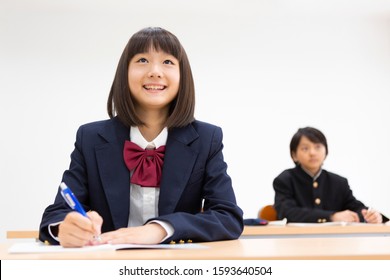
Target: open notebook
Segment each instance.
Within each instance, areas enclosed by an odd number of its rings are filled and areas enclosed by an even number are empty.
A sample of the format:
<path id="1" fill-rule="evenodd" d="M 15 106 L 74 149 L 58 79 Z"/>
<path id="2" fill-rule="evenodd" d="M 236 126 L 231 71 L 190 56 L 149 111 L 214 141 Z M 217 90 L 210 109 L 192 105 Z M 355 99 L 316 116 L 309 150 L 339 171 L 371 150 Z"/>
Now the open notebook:
<path id="1" fill-rule="evenodd" d="M 288 223 L 287 226 L 304 227 L 312 227 L 314 226 L 319 227 L 326 226 L 324 227 L 331 226 L 356 226 L 373 225 L 368 223 L 350 222 L 345 222 L 339 221 L 341 222 L 333 222 L 315 223 Z"/>
<path id="2" fill-rule="evenodd" d="M 127 249 L 205 249 L 209 247 L 202 245 L 194 243 L 176 244 L 164 244 L 150 245 L 128 244 L 105 244 L 93 246 L 87 246 L 79 248 L 65 248 L 59 245 L 47 245 L 41 242 L 25 242 L 21 243 L 16 243 L 11 246 L 8 251 L 10 253 L 48 253 L 71 252 L 80 252 L 103 251 L 109 251 Z"/>

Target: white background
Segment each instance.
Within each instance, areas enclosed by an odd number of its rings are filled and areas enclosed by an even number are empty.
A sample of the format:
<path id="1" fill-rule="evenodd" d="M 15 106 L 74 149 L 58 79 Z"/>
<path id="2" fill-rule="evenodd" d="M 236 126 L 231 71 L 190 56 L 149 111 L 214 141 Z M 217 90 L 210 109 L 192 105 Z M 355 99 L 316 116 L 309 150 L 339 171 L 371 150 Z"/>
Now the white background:
<path id="1" fill-rule="evenodd" d="M 346 279 L 363 280 L 372 279 L 375 274 L 375 280 L 385 280 L 389 278 L 387 273 L 377 273 L 389 265 L 390 260 L 377 260 L 373 261 L 367 260 L 157 260 L 42 260 L 2 260 L 1 275 L 2 279 L 9 280 L 31 279 L 52 280 L 54 274 L 56 280 L 69 280 L 69 273 L 61 273 L 65 267 L 72 269 L 79 279 L 108 279 L 112 280 L 133 279 L 159 280 L 163 279 L 210 280 L 222 279 L 227 280 L 259 280 L 282 280 L 289 279 L 312 280 L 314 274 L 316 280 L 327 280 L 342 276 L 351 277 Z M 271 274 L 267 273 L 255 275 L 247 274 L 233 274 L 218 275 L 219 269 L 223 271 L 234 268 L 244 270 L 252 271 L 257 268 L 262 272 L 270 271 Z M 145 271 L 149 268 L 149 275 L 134 274 L 120 275 L 120 270 L 124 271 L 125 267 L 129 271 L 141 270 Z M 163 272 L 176 271 L 176 275 L 157 275 L 151 271 L 156 270 L 160 271 L 161 267 Z M 187 271 L 198 272 L 202 269 L 203 274 L 199 273 L 192 275 L 183 276 L 177 275 L 177 272 L 183 273 Z M 213 275 L 216 268 L 217 275 Z"/>
<path id="2" fill-rule="evenodd" d="M 120 55 L 130 36 L 142 28 L 149 26 L 161 26 L 176 34 L 187 51 L 192 67 L 197 93 L 196 118 L 221 126 L 224 132 L 224 153 L 234 185 L 238 203 L 244 211 L 245 218 L 254 218 L 262 205 L 273 203 L 272 181 L 281 171 L 294 166 L 289 154 L 289 141 L 299 127 L 314 126 L 323 131 L 328 138 L 329 152 L 324 168 L 348 178 L 356 198 L 390 216 L 390 184 L 388 179 L 390 151 L 390 0 L 200 0 L 192 1 L 170 0 L 129 1 L 75 0 L 0 0 L 0 185 L 1 189 L 0 210 L 0 241 L 5 240 L 5 232 L 9 230 L 38 229 L 44 208 L 52 203 L 64 170 L 68 167 L 77 128 L 84 123 L 107 118 L 106 102 Z"/>

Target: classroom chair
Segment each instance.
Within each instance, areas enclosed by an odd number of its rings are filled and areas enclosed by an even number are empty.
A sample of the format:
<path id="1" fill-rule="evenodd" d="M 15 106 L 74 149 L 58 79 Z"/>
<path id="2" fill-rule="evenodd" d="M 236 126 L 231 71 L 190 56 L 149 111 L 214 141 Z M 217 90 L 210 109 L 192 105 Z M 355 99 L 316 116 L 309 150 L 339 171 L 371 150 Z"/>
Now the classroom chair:
<path id="1" fill-rule="evenodd" d="M 259 219 L 263 219 L 269 221 L 273 221 L 277 220 L 277 213 L 273 205 L 265 205 L 260 209 L 258 213 L 258 217 Z"/>

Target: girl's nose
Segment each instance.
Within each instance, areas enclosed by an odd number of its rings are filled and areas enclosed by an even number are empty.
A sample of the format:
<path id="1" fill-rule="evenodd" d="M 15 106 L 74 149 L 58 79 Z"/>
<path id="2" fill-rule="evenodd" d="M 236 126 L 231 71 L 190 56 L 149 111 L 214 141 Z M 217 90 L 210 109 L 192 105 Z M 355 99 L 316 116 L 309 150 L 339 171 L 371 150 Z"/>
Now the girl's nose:
<path id="1" fill-rule="evenodd" d="M 150 68 L 148 75 L 149 77 L 153 77 L 160 78 L 163 76 L 163 73 L 160 66 L 153 64 L 155 65 L 151 65 Z"/>

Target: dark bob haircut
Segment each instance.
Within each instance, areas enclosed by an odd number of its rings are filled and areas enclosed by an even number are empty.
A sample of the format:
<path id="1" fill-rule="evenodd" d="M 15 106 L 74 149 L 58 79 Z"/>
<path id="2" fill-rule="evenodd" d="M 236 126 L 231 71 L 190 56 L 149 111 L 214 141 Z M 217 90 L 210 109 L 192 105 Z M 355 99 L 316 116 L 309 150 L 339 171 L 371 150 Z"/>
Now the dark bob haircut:
<path id="1" fill-rule="evenodd" d="M 296 153 L 297 149 L 298 146 L 302 137 L 303 136 L 307 137 L 311 142 L 315 143 L 319 143 L 324 145 L 326 150 L 326 155 L 328 155 L 328 147 L 326 138 L 324 134 L 319 130 L 315 128 L 311 127 L 306 127 L 304 128 L 300 128 L 294 135 L 290 143 L 290 154 L 291 158 L 293 158 L 293 154 Z M 296 164 L 298 163 L 294 161 L 295 165 Z"/>
<path id="2" fill-rule="evenodd" d="M 169 128 L 186 126 L 194 120 L 195 98 L 195 88 L 190 64 L 185 51 L 177 37 L 168 31 L 158 27 L 149 27 L 141 30 L 134 34 L 128 42 L 120 58 L 114 79 L 107 102 L 107 110 L 110 118 L 117 116 L 127 127 L 134 126 L 145 125 L 136 113 L 134 106 L 134 101 L 131 96 L 128 81 L 128 68 L 130 60 L 137 54 L 149 52 L 151 49 L 164 52 L 174 56 L 179 62 L 180 76 L 180 81 L 178 93 L 176 97 L 170 105 L 169 116 L 165 124 Z"/>

